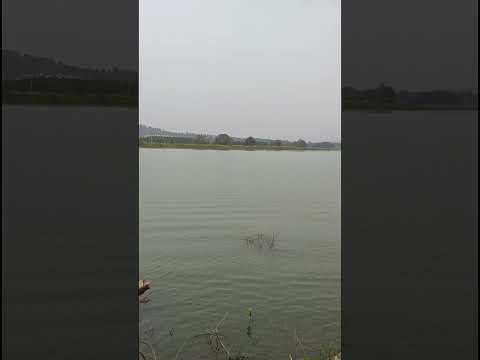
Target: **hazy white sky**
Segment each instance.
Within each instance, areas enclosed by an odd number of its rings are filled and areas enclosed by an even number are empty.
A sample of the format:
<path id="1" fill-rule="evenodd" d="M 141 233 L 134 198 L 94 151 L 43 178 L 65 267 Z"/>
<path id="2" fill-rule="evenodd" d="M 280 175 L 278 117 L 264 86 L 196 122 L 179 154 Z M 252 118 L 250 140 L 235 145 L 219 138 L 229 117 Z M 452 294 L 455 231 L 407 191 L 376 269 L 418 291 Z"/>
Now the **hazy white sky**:
<path id="1" fill-rule="evenodd" d="M 225 132 L 233 136 L 244 137 L 248 136 L 290 139 L 302 138 L 313 141 L 340 139 L 341 73 L 341 9 L 339 0 L 140 0 L 140 123 L 169 130 L 216 134 Z"/>

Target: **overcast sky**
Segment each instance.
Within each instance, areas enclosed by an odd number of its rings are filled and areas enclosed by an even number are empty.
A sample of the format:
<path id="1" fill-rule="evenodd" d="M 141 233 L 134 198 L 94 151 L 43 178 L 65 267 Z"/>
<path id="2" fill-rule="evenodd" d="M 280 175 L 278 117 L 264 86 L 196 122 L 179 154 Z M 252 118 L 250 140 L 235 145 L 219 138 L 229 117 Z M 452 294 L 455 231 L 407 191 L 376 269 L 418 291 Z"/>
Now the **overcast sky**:
<path id="1" fill-rule="evenodd" d="M 340 139 L 341 49 L 341 0 L 186 0 L 178 1 L 156 0 L 141 0 L 140 5 L 139 63 L 140 67 L 140 123 L 169 130 L 216 134 L 224 132 L 234 136 L 244 137 L 248 136 L 289 139 L 302 139 L 315 141 Z"/>

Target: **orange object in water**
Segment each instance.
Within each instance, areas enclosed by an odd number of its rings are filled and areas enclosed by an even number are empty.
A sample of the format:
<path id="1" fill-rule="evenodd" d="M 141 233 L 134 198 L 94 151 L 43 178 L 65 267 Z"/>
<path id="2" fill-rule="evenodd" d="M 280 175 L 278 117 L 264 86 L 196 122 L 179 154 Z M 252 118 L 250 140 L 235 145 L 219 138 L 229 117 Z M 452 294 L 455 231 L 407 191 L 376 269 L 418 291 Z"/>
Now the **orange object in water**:
<path id="1" fill-rule="evenodd" d="M 145 280 L 141 279 L 140 281 L 139 279 L 138 294 L 138 295 L 142 295 L 144 293 L 149 289 L 150 289 L 150 282 L 146 282 Z"/>

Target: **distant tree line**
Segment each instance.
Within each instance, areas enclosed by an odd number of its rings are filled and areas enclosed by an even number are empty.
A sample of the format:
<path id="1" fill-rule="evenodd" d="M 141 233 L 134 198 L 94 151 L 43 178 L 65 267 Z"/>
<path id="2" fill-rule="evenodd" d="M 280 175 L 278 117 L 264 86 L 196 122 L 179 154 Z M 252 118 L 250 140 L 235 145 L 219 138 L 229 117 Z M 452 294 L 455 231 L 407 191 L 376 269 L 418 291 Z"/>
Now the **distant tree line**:
<path id="1" fill-rule="evenodd" d="M 256 145 L 256 140 L 251 136 L 249 136 L 245 141 L 245 145 L 250 146 Z"/>
<path id="2" fill-rule="evenodd" d="M 157 144 L 199 144 L 196 140 L 196 138 L 190 137 L 183 137 L 163 136 L 146 136 L 148 137 L 144 137 L 140 138 L 140 145 Z"/>
<path id="3" fill-rule="evenodd" d="M 114 65 L 109 68 L 80 67 L 69 65 L 55 59 L 22 54 L 16 51 L 6 49 L 2 49 L 2 80 L 20 80 L 26 78 L 53 77 L 67 77 L 85 80 L 101 80 L 138 82 L 138 71 L 122 69 Z"/>
<path id="4" fill-rule="evenodd" d="M 121 69 L 116 66 L 103 69 L 88 67 L 80 67 L 68 65 L 55 59 L 33 56 L 2 48 L 2 102 L 6 104 L 79 105 L 120 106 L 138 107 L 138 71 Z"/>
<path id="5" fill-rule="evenodd" d="M 235 139 L 227 134 L 223 133 L 216 136 L 204 135 L 200 134 L 192 137 L 180 136 L 169 136 L 153 135 L 140 137 L 140 145 L 169 144 L 183 144 L 188 145 L 199 144 L 212 144 L 228 146 L 231 145 L 241 145 L 250 147 L 259 146 L 288 147 L 305 148 L 328 150 L 340 150 L 340 144 L 332 142 L 307 142 L 302 139 L 296 141 L 278 140 L 264 140 L 258 141 L 254 137 L 250 136 L 244 139 Z"/>
<path id="6" fill-rule="evenodd" d="M 346 87 L 342 88 L 342 109 L 396 109 L 400 110 L 429 109 L 474 109 L 478 108 L 478 95 L 472 91 L 457 92 L 446 90 L 418 91 L 395 91 L 393 88 L 382 83 L 377 88 L 361 90 L 351 87 Z"/>
<path id="7" fill-rule="evenodd" d="M 231 145 L 233 142 L 232 138 L 229 135 L 225 134 L 221 134 L 217 136 L 216 136 L 215 140 L 215 144 L 224 145 Z"/>
<path id="8" fill-rule="evenodd" d="M 45 93 L 68 94 L 84 95 L 89 94 L 113 94 L 133 96 L 138 96 L 138 83 L 129 81 L 111 80 L 92 80 L 70 79 L 44 78 L 37 78 L 33 79 L 11 80 L 4 81 L 4 91 L 15 93 Z"/>

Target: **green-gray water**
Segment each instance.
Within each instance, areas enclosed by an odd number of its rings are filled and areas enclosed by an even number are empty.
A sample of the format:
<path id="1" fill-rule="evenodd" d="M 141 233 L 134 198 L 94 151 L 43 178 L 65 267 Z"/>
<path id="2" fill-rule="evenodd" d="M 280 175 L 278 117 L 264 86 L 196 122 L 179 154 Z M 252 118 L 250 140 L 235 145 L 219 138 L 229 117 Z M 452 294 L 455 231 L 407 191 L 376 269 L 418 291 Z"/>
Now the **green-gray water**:
<path id="1" fill-rule="evenodd" d="M 295 329 L 308 353 L 314 354 L 321 345 L 340 338 L 340 261 L 341 245 L 340 222 L 340 151 L 299 152 L 186 150 L 164 149 L 140 149 L 140 275 L 152 282 L 150 303 L 140 305 L 140 336 L 153 342 L 161 359 L 174 359 L 177 349 L 191 336 L 204 332 L 207 327 L 214 327 L 225 313 L 229 314 L 220 327 L 225 335 L 225 344 L 234 350 L 253 354 L 259 359 L 287 358 L 294 348 L 293 333 Z M 278 233 L 275 250 L 249 248 L 242 239 L 248 235 Z M 184 347 L 182 354 L 185 359 L 205 359 L 209 349 L 203 340 Z M 254 317 L 249 325 L 247 311 L 251 306 Z M 246 335 L 250 324 L 254 341 Z"/>

